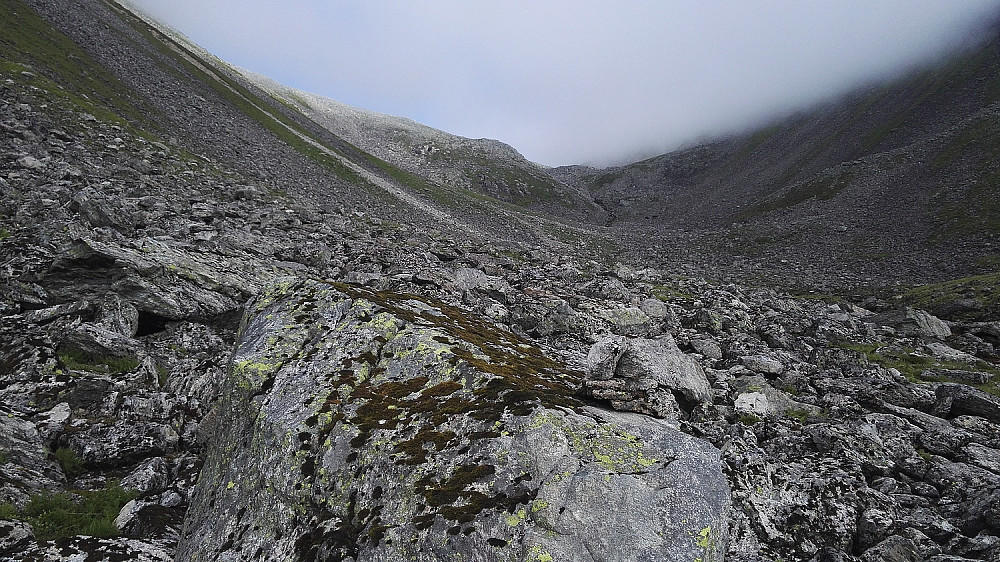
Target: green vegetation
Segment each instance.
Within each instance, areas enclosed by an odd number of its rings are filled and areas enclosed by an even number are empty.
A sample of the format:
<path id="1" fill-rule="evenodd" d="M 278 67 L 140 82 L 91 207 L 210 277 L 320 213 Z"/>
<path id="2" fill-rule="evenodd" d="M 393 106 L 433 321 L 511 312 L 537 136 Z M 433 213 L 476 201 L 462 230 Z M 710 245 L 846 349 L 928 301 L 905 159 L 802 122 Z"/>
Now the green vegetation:
<path id="1" fill-rule="evenodd" d="M 995 168 L 992 172 L 979 174 L 977 182 L 959 194 L 958 200 L 941 200 L 934 198 L 930 212 L 936 220 L 937 227 L 932 240 L 941 244 L 957 236 L 978 234 L 983 235 L 1000 234 L 1000 168 Z M 1000 159 L 996 165 L 1000 167 Z"/>
<path id="2" fill-rule="evenodd" d="M 10 231 L 9 231 L 5 228 L 0 228 L 0 241 L 2 241 L 8 239 L 12 235 Z"/>
<path id="3" fill-rule="evenodd" d="M 20 514 L 16 507 L 10 503 L 0 503 L 0 520 L 20 520 Z"/>
<path id="4" fill-rule="evenodd" d="M 782 125 L 774 125 L 757 131 L 749 137 L 734 157 L 735 160 L 740 160 L 748 156 L 766 141 L 781 131 Z"/>
<path id="5" fill-rule="evenodd" d="M 972 363 L 943 360 L 917 353 L 913 348 L 867 343 L 842 342 L 838 347 L 859 352 L 870 362 L 886 368 L 894 368 L 912 382 L 959 382 L 942 375 L 934 374 L 934 370 L 956 370 L 986 372 L 994 375 L 994 381 L 983 384 L 969 385 L 991 394 L 1000 395 L 1000 368 L 983 361 Z"/>
<path id="6" fill-rule="evenodd" d="M 595 191 L 612 183 L 623 177 L 625 171 L 623 168 L 615 171 L 589 176 L 585 178 L 589 191 Z"/>
<path id="7" fill-rule="evenodd" d="M 780 209 L 791 207 L 812 199 L 823 201 L 831 199 L 845 189 L 853 182 L 855 175 L 852 170 L 843 170 L 836 174 L 824 174 L 807 181 L 791 186 L 776 198 L 756 204 L 736 217 L 738 221 L 744 220 Z"/>
<path id="8" fill-rule="evenodd" d="M 465 176 L 473 186 L 490 193 L 507 191 L 510 197 L 500 197 L 517 205 L 527 206 L 540 202 L 554 202 L 571 207 L 576 201 L 563 199 L 557 196 L 557 185 L 550 178 L 537 175 L 528 170 L 514 166 L 506 167 L 497 167 L 497 161 L 485 156 L 479 150 L 460 147 L 436 151 L 428 156 L 431 163 L 442 162 L 453 168 L 465 170 Z"/>
<path id="9" fill-rule="evenodd" d="M 4 21 L 4 31 L 0 36 L 0 74 L 20 74 L 19 79 L 48 92 L 54 101 L 68 101 L 102 121 L 128 125 L 129 123 L 151 125 L 156 114 L 152 109 L 135 101 L 133 93 L 121 82 L 95 61 L 69 38 L 56 30 L 24 3 L 13 0 L 0 0 L 0 21 Z"/>
<path id="10" fill-rule="evenodd" d="M 121 374 L 133 371 L 140 364 L 135 357 L 99 357 L 73 349 L 69 349 L 57 355 L 61 364 L 70 370 L 87 371 L 111 374 Z"/>
<path id="11" fill-rule="evenodd" d="M 161 388 L 165 386 L 168 380 L 169 376 L 169 370 L 161 366 L 157 365 L 156 369 L 157 373 L 158 383 Z"/>
<path id="12" fill-rule="evenodd" d="M 660 285 L 653 287 L 651 292 L 654 297 L 662 301 L 668 301 L 680 299 L 688 300 L 696 298 L 696 295 L 677 287 L 673 287 L 666 285 Z"/>
<path id="13" fill-rule="evenodd" d="M 749 426 L 755 425 L 762 420 L 756 415 L 751 413 L 744 413 L 739 416 L 738 420 L 741 424 Z"/>
<path id="14" fill-rule="evenodd" d="M 17 510 L 11 503 L 0 504 L 0 519 L 13 519 L 25 521 L 32 526 L 37 540 L 43 541 L 54 540 L 80 535 L 99 537 L 114 537 L 120 534 L 113 522 L 124 505 L 136 496 L 135 492 L 126 491 L 116 482 L 111 482 L 105 489 L 90 491 L 80 490 L 55 493 L 46 491 L 32 497 L 22 511 Z"/>
<path id="15" fill-rule="evenodd" d="M 817 414 L 805 409 L 790 409 L 783 412 L 786 417 L 798 420 L 801 423 L 805 424 L 816 419 L 826 417 L 822 415 Z"/>
<path id="16" fill-rule="evenodd" d="M 73 450 L 67 447 L 61 447 L 56 449 L 53 453 L 61 467 L 66 477 L 71 480 L 81 475 L 86 472 L 83 462 Z"/>
<path id="17" fill-rule="evenodd" d="M 915 308 L 933 311 L 941 307 L 960 300 L 975 301 L 981 308 L 948 315 L 949 319 L 958 320 L 985 320 L 994 319 L 1000 316 L 1000 273 L 990 273 L 911 288 L 898 296 L 901 303 Z"/>

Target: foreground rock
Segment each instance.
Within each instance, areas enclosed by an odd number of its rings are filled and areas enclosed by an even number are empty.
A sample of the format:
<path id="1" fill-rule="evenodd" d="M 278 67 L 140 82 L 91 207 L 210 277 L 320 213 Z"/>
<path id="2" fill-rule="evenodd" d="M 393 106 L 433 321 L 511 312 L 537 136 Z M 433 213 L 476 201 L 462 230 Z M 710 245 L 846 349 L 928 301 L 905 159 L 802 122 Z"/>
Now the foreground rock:
<path id="1" fill-rule="evenodd" d="M 484 560 L 711 560 L 726 552 L 729 492 L 715 447 L 673 429 L 667 422 L 637 414 L 608 411 L 584 404 L 572 391 L 582 375 L 565 369 L 517 337 L 431 299 L 316 282 L 277 284 L 250 305 L 228 376 L 230 391 L 219 406 L 217 428 L 185 526 L 177 559 Z"/>

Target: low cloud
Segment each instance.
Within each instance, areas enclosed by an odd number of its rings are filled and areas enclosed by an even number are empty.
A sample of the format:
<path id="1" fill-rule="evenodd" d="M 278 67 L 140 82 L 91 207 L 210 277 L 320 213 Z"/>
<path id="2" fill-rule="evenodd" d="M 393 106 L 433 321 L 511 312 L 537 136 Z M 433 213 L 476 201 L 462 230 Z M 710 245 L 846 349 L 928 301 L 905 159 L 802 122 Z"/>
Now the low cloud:
<path id="1" fill-rule="evenodd" d="M 462 136 L 496 138 L 509 143 L 532 160 L 549 165 L 580 163 L 606 165 L 666 151 L 701 137 L 738 130 L 844 92 L 864 82 L 891 76 L 967 42 L 978 26 L 1000 14 L 1000 0 L 852 0 L 803 2 L 796 0 L 666 2 L 528 1 L 391 0 L 372 2 L 286 0 L 280 3 L 255 0 L 234 4 L 221 0 L 133 0 L 137 5 L 175 27 L 218 56 L 289 85 L 369 109 L 407 117 Z"/>

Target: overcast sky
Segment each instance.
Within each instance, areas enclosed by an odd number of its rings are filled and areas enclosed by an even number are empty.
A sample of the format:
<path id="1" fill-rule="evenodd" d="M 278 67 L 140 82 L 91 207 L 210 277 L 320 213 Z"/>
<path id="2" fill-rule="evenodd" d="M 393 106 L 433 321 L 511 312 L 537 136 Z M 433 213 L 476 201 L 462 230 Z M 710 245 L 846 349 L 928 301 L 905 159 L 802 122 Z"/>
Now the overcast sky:
<path id="1" fill-rule="evenodd" d="M 529 159 L 546 165 L 619 163 L 661 153 L 703 137 L 741 129 L 917 64 L 968 38 L 970 31 L 1000 11 L 1000 0 L 615 0 L 379 0 L 375 1 L 311 0 L 132 0 L 222 59 L 295 87 L 367 109 L 403 116 L 461 136 L 497 138 L 512 145 Z"/>

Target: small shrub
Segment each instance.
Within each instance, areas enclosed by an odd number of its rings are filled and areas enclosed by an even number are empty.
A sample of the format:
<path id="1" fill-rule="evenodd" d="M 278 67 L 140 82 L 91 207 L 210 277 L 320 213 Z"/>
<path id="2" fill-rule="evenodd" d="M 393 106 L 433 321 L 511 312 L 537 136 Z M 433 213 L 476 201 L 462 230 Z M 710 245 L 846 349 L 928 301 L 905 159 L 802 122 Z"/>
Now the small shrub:
<path id="1" fill-rule="evenodd" d="M 19 519 L 19 514 L 17 508 L 13 504 L 8 502 L 3 502 L 5 503 L 0 503 L 0 520 L 15 520 Z"/>
<path id="2" fill-rule="evenodd" d="M 158 378 L 158 383 L 161 388 L 165 386 L 168 380 L 169 376 L 169 371 L 165 368 L 159 365 L 156 367 Z"/>
<path id="3" fill-rule="evenodd" d="M 785 411 L 785 416 L 786 416 L 804 423 L 810 418 L 810 414 L 807 410 L 801 409 L 792 409 Z"/>
<path id="4" fill-rule="evenodd" d="M 757 415 L 750 413 L 745 413 L 740 415 L 738 419 L 741 424 L 746 425 L 754 425 L 762 420 Z"/>
<path id="5" fill-rule="evenodd" d="M 61 467 L 64 473 L 68 479 L 73 479 L 81 475 L 86 472 L 83 462 L 72 449 L 65 447 L 61 447 L 56 449 L 53 453 Z"/>

